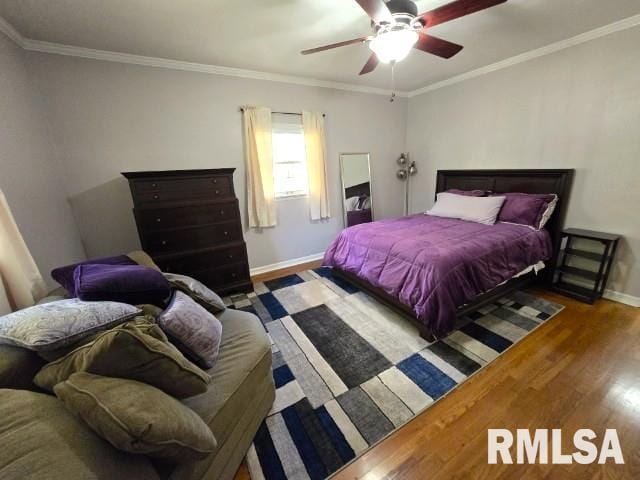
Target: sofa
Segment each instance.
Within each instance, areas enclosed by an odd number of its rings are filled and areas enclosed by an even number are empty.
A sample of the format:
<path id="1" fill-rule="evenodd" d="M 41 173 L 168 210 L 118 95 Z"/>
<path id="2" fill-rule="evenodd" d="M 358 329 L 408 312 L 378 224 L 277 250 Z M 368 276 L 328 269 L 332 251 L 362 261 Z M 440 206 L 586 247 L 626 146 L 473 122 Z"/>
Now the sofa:
<path id="1" fill-rule="evenodd" d="M 217 315 L 223 326 L 219 357 L 214 367 L 208 371 L 212 379 L 205 393 L 181 401 L 197 413 L 211 430 L 217 442 L 217 449 L 203 460 L 172 463 L 120 451 L 91 431 L 80 419 L 73 416 L 55 396 L 40 391 L 32 382 L 33 377 L 45 362 L 32 351 L 0 344 L 0 474 L 0 479 L 40 478 L 49 480 L 66 479 L 232 479 L 252 442 L 255 434 L 271 407 L 275 397 L 275 389 L 271 370 L 272 362 L 270 341 L 260 321 L 255 315 L 241 311 L 228 309 Z"/>

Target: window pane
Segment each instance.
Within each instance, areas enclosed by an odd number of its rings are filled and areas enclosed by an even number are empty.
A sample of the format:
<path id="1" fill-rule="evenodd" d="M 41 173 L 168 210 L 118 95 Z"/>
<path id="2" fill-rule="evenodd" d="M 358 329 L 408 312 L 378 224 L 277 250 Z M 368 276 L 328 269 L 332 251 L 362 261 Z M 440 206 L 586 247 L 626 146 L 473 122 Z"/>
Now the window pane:
<path id="1" fill-rule="evenodd" d="M 275 124 L 273 128 L 273 148 L 274 170 L 273 169 L 275 192 L 277 197 L 307 194 L 308 189 L 304 140 L 301 124 L 287 124 L 281 125 Z"/>

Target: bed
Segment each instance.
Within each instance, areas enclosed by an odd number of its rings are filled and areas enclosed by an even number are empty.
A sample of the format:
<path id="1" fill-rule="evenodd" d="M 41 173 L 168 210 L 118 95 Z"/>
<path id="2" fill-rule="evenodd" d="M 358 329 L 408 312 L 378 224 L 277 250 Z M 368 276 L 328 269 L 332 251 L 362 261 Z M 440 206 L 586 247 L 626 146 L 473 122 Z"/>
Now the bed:
<path id="1" fill-rule="evenodd" d="M 326 252 L 323 264 L 333 267 L 333 274 L 346 279 L 409 317 L 419 328 L 421 336 L 429 340 L 442 337 L 465 321 L 466 314 L 512 291 L 529 285 L 535 281 L 544 283 L 549 281 L 549 267 L 536 275 L 534 270 L 543 262 L 550 266 L 556 262 L 561 240 L 560 234 L 564 219 L 574 170 L 457 170 L 437 171 L 436 193 L 452 189 L 470 190 L 479 189 L 495 192 L 554 193 L 559 199 L 553 215 L 543 230 L 538 231 L 529 227 L 498 222 L 493 226 L 420 214 L 359 225 L 343 230 Z"/>

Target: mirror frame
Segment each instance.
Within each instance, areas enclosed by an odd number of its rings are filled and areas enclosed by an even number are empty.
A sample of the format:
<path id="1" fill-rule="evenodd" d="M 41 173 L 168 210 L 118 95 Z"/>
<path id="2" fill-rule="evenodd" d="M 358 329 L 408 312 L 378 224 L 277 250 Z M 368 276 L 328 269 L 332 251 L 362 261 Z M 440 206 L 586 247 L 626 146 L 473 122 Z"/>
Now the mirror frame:
<path id="1" fill-rule="evenodd" d="M 362 155 L 367 157 L 367 162 L 371 194 L 370 198 L 372 222 L 375 221 L 375 217 L 373 193 L 373 182 L 371 164 L 371 152 L 341 152 L 339 155 L 340 175 L 341 183 L 341 195 L 342 203 L 344 228 L 348 228 L 347 223 L 347 212 L 345 206 L 345 191 L 343 157 L 349 155 Z"/>

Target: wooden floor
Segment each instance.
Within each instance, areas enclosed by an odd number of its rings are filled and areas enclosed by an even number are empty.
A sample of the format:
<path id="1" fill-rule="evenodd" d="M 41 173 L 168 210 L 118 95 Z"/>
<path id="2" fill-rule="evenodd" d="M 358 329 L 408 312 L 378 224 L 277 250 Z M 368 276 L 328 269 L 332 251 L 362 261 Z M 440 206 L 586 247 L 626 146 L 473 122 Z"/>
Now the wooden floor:
<path id="1" fill-rule="evenodd" d="M 640 479 L 640 309 L 605 300 L 591 306 L 555 294 L 532 292 L 565 305 L 566 309 L 447 396 L 336 474 L 333 479 L 498 479 L 542 478 L 556 479 Z M 514 432 L 518 428 L 563 428 L 563 453 L 573 452 L 572 437 L 577 428 L 591 428 L 601 441 L 605 428 L 617 429 L 625 461 L 625 465 L 614 465 L 611 460 L 605 465 L 487 465 L 487 432 L 488 428 L 506 428 Z M 250 478 L 244 464 L 236 476 L 236 480 Z"/>

